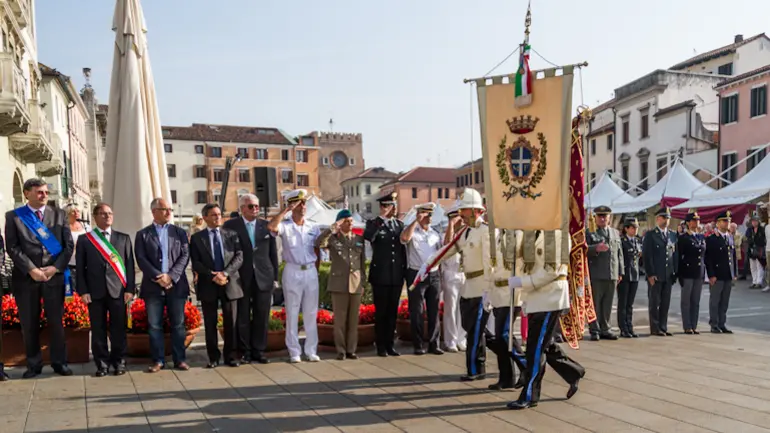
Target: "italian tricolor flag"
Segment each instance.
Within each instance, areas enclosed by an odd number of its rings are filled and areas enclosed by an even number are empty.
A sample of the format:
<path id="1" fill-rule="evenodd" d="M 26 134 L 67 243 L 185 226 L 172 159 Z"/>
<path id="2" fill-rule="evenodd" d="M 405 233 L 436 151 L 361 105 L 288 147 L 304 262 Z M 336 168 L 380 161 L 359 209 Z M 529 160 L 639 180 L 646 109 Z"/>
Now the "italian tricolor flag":
<path id="1" fill-rule="evenodd" d="M 523 44 L 520 54 L 520 61 L 519 68 L 516 75 L 515 88 L 515 104 L 517 107 L 530 105 L 532 102 L 532 76 L 529 64 L 530 54 L 530 44 Z"/>
<path id="2" fill-rule="evenodd" d="M 126 287 L 126 273 L 125 266 L 121 257 L 110 242 L 105 237 L 103 233 L 99 230 L 94 230 L 85 234 L 86 236 L 103 257 L 111 266 L 118 276 L 124 288 Z"/>

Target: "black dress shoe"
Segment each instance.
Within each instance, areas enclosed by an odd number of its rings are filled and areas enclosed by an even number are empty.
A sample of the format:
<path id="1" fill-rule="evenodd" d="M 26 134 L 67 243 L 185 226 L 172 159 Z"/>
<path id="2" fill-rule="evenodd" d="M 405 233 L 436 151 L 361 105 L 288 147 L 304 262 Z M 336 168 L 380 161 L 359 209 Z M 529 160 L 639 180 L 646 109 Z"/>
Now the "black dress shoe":
<path id="1" fill-rule="evenodd" d="M 613 341 L 618 340 L 618 336 L 610 332 L 611 333 L 605 333 L 600 335 L 600 338 L 603 340 L 609 340 Z"/>
<path id="2" fill-rule="evenodd" d="M 631 337 L 634 338 L 638 338 L 639 336 L 639 335 L 632 331 L 633 332 L 630 332 Z"/>
<path id="3" fill-rule="evenodd" d="M 664 332 L 665 336 L 673 336 L 673 334 L 669 332 L 666 331 Z"/>
<path id="4" fill-rule="evenodd" d="M 512 401 L 507 404 L 507 408 L 513 410 L 520 410 L 535 407 L 537 406 L 537 402 L 532 402 L 516 400 L 517 401 Z"/>
<path id="5" fill-rule="evenodd" d="M 719 328 L 722 333 L 729 334 L 733 334 L 733 331 L 725 327 L 721 327 Z"/>
<path id="6" fill-rule="evenodd" d="M 625 331 L 621 331 L 620 336 L 620 337 L 625 338 L 632 338 L 631 334 Z"/>
<path id="7" fill-rule="evenodd" d="M 41 371 L 36 369 L 29 369 L 29 368 L 23 373 L 22 378 L 25 379 L 29 379 L 34 378 L 41 374 Z"/>
<path id="8" fill-rule="evenodd" d="M 592 341 L 600 341 L 600 337 L 599 334 L 591 334 L 590 339 Z"/>
<path id="9" fill-rule="evenodd" d="M 684 329 L 684 333 L 688 335 L 692 335 L 693 333 L 694 332 L 690 329 L 686 329 L 685 331 Z"/>
<path id="10" fill-rule="evenodd" d="M 382 357 L 387 357 L 388 355 L 387 351 L 378 351 L 377 354 L 377 356 Z"/>
<path id="11" fill-rule="evenodd" d="M 205 368 L 210 369 L 214 369 L 219 365 L 219 361 L 217 360 L 215 361 L 211 361 L 208 363 L 207 364 Z"/>
<path id="12" fill-rule="evenodd" d="M 415 355 L 424 355 L 428 352 L 424 349 L 420 348 L 419 349 L 415 349 L 414 352 Z"/>
<path id="13" fill-rule="evenodd" d="M 578 391 L 578 387 L 579 379 L 577 381 L 572 384 L 570 384 L 570 387 L 566 395 L 566 399 L 569 399 L 575 395 Z"/>
<path id="14" fill-rule="evenodd" d="M 666 333 L 662 331 L 657 331 L 652 333 L 651 334 L 651 335 L 658 336 L 666 336 Z"/>
<path id="15" fill-rule="evenodd" d="M 231 359 L 233 360 L 229 360 L 227 363 L 228 366 L 234 368 L 238 367 L 241 365 L 239 361 L 235 359 Z"/>
<path id="16" fill-rule="evenodd" d="M 695 329 L 692 329 L 692 333 L 695 335 L 699 335 L 701 333 Z"/>
<path id="17" fill-rule="evenodd" d="M 401 354 L 394 349 L 392 348 L 387 350 L 387 355 L 390 356 L 401 356 L 399 355 Z"/>
<path id="18" fill-rule="evenodd" d="M 73 372 L 68 366 L 64 365 L 59 365 L 61 366 L 53 366 L 53 369 L 56 374 L 63 376 L 72 376 Z"/>
<path id="19" fill-rule="evenodd" d="M 251 364 L 252 360 L 250 356 L 243 356 L 240 361 L 242 365 L 243 364 Z"/>
<path id="20" fill-rule="evenodd" d="M 126 374 L 127 372 L 127 368 L 126 364 L 123 362 L 114 366 L 114 372 L 115 376 L 121 376 Z"/>
<path id="21" fill-rule="evenodd" d="M 715 334 L 719 334 L 723 332 L 718 328 L 716 327 L 712 327 L 710 332 Z"/>
<path id="22" fill-rule="evenodd" d="M 263 355 L 261 355 L 257 357 L 252 360 L 260 364 L 268 364 L 270 363 L 269 359 L 265 356 Z"/>
<path id="23" fill-rule="evenodd" d="M 486 377 L 486 373 L 481 373 L 483 374 L 469 375 L 464 375 L 460 377 L 461 382 L 462 381 L 469 381 L 484 380 Z"/>
<path id="24" fill-rule="evenodd" d="M 345 359 L 345 354 L 343 353 L 339 353 L 336 358 L 337 360 L 341 361 Z"/>
<path id="25" fill-rule="evenodd" d="M 497 383 L 489 385 L 487 389 L 495 391 L 500 391 L 506 389 L 510 389 L 514 388 L 514 385 L 510 383 L 505 383 L 497 382 Z"/>
<path id="26" fill-rule="evenodd" d="M 444 351 L 437 347 L 435 347 L 431 349 L 428 352 L 434 355 L 443 355 L 444 353 Z"/>
<path id="27" fill-rule="evenodd" d="M 352 359 L 354 360 L 359 359 L 358 355 L 354 353 L 347 353 L 346 355 L 347 359 Z"/>
<path id="28" fill-rule="evenodd" d="M 108 369 L 106 368 L 98 368 L 96 371 L 94 376 L 98 378 L 104 377 L 108 375 Z"/>

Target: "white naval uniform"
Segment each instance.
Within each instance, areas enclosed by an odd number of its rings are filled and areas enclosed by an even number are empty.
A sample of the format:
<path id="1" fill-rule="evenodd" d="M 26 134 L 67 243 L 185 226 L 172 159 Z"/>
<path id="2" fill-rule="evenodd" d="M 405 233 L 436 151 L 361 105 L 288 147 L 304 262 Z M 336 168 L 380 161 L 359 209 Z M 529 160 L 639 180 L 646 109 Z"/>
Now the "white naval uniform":
<path id="1" fill-rule="evenodd" d="M 444 303 L 443 326 L 445 348 L 465 348 L 466 331 L 461 327 L 461 317 L 459 305 L 460 292 L 465 281 L 465 277 L 460 267 L 460 255 L 455 255 L 441 263 L 442 290 L 441 295 Z"/>
<path id="2" fill-rule="evenodd" d="M 321 234 L 318 226 L 306 220 L 301 226 L 296 224 L 291 218 L 281 222 L 278 227 L 278 232 L 282 245 L 282 258 L 286 262 L 282 275 L 282 285 L 284 294 L 286 310 L 286 335 L 285 340 L 289 354 L 291 358 L 299 358 L 303 350 L 299 344 L 298 327 L 298 321 L 300 310 L 303 314 L 303 324 L 306 336 L 304 347 L 304 354 L 309 357 L 317 354 L 318 337 L 316 320 L 319 300 L 319 290 L 318 273 L 315 266 L 317 258 L 315 251 L 316 238 Z"/>

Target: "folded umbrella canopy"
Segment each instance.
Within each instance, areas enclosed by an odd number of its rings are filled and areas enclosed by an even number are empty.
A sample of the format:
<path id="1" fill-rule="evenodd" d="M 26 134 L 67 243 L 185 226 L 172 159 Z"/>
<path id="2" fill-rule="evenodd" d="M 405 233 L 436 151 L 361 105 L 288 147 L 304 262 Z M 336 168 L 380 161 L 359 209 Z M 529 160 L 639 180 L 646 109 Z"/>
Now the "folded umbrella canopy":
<path id="1" fill-rule="evenodd" d="M 115 34 L 114 56 L 109 101 L 106 149 L 104 167 L 104 200 L 112 206 L 115 216 L 115 228 L 133 236 L 137 231 L 151 222 L 150 202 L 154 197 L 163 197 L 171 204 L 171 197 L 165 159 L 162 134 L 154 84 L 147 47 L 146 28 L 143 12 L 139 0 L 117 0 L 113 23 Z"/>

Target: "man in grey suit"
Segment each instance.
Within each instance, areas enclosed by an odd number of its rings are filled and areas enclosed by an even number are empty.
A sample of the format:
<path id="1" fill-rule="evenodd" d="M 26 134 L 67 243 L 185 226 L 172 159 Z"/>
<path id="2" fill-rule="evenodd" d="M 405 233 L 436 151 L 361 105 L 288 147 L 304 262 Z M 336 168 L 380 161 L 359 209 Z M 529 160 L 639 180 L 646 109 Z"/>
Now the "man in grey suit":
<path id="1" fill-rule="evenodd" d="M 243 363 L 258 362 L 266 365 L 269 361 L 265 354 L 272 295 L 278 280 L 278 260 L 276 242 L 267 226 L 268 222 L 258 218 L 260 208 L 258 198 L 252 194 L 244 194 L 239 199 L 241 216 L 227 221 L 223 227 L 237 232 L 243 252 L 243 262 L 239 273 L 244 295 L 238 302 L 237 329 L 239 349 L 241 353 Z"/>
<path id="2" fill-rule="evenodd" d="M 617 340 L 618 336 L 611 332 L 610 321 L 614 295 L 618 282 L 622 280 L 624 273 L 624 259 L 620 235 L 617 230 L 609 226 L 609 221 L 611 210 L 608 206 L 600 206 L 594 209 L 597 230 L 588 234 L 587 240 L 588 248 L 588 259 L 593 297 L 597 319 L 589 325 L 592 341 L 597 341 L 601 339 Z"/>
<path id="3" fill-rule="evenodd" d="M 676 279 L 678 266 L 677 237 L 676 232 L 668 229 L 671 216 L 669 208 L 661 208 L 656 215 L 656 228 L 647 232 L 644 238 L 642 255 L 643 263 L 648 282 L 649 311 L 651 335 L 662 336 L 673 336 L 667 329 L 667 318 L 670 302 L 672 286 Z"/>
<path id="4" fill-rule="evenodd" d="M 113 213 L 110 206 L 100 202 L 93 208 L 93 217 L 96 225 L 95 229 L 79 237 L 76 248 L 77 268 L 77 290 L 88 307 L 92 333 L 91 344 L 93 357 L 97 368 L 96 377 L 106 377 L 111 365 L 116 376 L 123 375 L 127 372 L 125 359 L 126 347 L 126 330 L 127 318 L 126 305 L 133 297 L 136 290 L 135 283 L 135 268 L 132 244 L 129 235 L 112 229 Z M 108 351 L 108 325 L 110 346 Z"/>
<path id="5" fill-rule="evenodd" d="M 74 245 L 64 211 L 47 205 L 49 192 L 46 181 L 32 178 L 24 182 L 23 191 L 28 204 L 7 213 L 5 231 L 8 253 L 13 262 L 12 285 L 18 306 L 27 359 L 27 369 L 22 378 L 33 378 L 42 373 L 42 355 L 39 341 L 41 306 L 42 297 L 50 338 L 50 351 L 51 365 L 56 373 L 65 376 L 73 375 L 67 365 L 65 337 L 62 321 L 65 296 L 65 270 L 68 276 L 68 263 L 73 253 Z"/>
<path id="6" fill-rule="evenodd" d="M 199 274 L 197 296 L 202 305 L 207 350 L 209 359 L 208 368 L 214 368 L 218 365 L 222 354 L 219 350 L 217 326 L 218 318 L 218 307 L 221 302 L 223 314 L 224 348 L 225 363 L 233 368 L 240 365 L 236 355 L 236 329 L 237 303 L 243 296 L 238 272 L 243 262 L 243 256 L 237 232 L 221 227 L 222 221 L 221 208 L 216 204 L 205 204 L 201 213 L 207 225 L 207 229 L 195 233 L 191 238 L 191 257 L 193 270 Z"/>
<path id="7" fill-rule="evenodd" d="M 151 201 L 153 223 L 137 232 L 135 239 L 135 253 L 137 264 L 143 273 L 140 291 L 140 297 L 145 301 L 149 325 L 149 334 L 152 363 L 148 369 L 149 373 L 156 373 L 165 366 L 165 347 L 163 323 L 163 311 L 167 308 L 171 331 L 172 357 L 175 369 L 183 371 L 189 370 L 189 366 L 186 362 L 185 345 L 184 308 L 189 295 L 189 283 L 185 272 L 189 261 L 189 245 L 187 233 L 181 228 L 169 223 L 173 209 L 165 199 L 156 198 Z"/>

